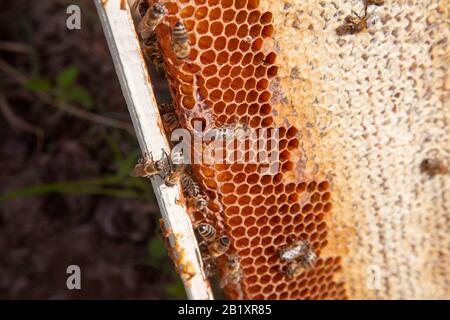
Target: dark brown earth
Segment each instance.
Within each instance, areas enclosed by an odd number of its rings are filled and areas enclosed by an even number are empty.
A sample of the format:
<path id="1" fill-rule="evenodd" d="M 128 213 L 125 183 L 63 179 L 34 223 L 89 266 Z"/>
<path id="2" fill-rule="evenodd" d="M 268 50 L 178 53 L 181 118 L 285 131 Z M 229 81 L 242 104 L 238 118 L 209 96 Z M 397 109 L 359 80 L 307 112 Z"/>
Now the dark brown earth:
<path id="1" fill-rule="evenodd" d="M 37 299 L 97 298 L 156 299 L 184 298 L 184 292 L 161 243 L 158 233 L 158 210 L 149 182 L 130 178 L 127 173 L 138 157 L 139 150 L 105 39 L 92 1 L 39 1 L 18 0 L 4 2 L 0 8 L 0 138 L 0 299 L 26 298 Z M 69 31 L 66 27 L 66 7 L 74 3 L 80 5 L 82 11 L 81 30 Z M 81 269 L 81 290 L 68 290 L 66 286 L 66 270 L 69 265 L 78 265 Z M 102 116 L 97 120 L 92 114 Z"/>

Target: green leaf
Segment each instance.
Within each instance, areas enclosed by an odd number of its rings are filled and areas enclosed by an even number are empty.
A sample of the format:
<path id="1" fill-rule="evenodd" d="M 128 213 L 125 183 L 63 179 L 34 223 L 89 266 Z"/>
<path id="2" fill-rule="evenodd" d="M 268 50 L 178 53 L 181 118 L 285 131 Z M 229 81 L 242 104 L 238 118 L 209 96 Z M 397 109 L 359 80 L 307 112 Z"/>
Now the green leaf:
<path id="1" fill-rule="evenodd" d="M 59 88 L 61 88 L 65 89 L 70 87 L 74 84 L 77 77 L 79 73 L 79 70 L 74 66 L 69 66 L 60 72 L 57 77 L 57 84 Z"/>
<path id="2" fill-rule="evenodd" d="M 148 244 L 148 251 L 151 258 L 159 260 L 165 258 L 166 256 L 166 249 L 162 240 L 156 237 L 151 239 Z"/>
<path id="3" fill-rule="evenodd" d="M 29 91 L 37 93 L 45 93 L 49 92 L 51 88 L 51 84 L 49 80 L 44 78 L 38 77 L 34 77 L 30 79 L 29 79 L 25 85 L 25 86 Z"/>
<path id="4" fill-rule="evenodd" d="M 128 177 L 131 171 L 135 165 L 136 163 L 136 159 L 140 153 L 140 152 L 141 151 L 137 150 L 133 152 L 130 152 L 126 158 L 116 161 L 116 164 L 118 168 L 117 175 L 119 177 Z"/>
<path id="5" fill-rule="evenodd" d="M 186 297 L 186 295 L 184 287 L 180 279 L 177 280 L 177 281 L 166 286 L 165 290 L 167 295 L 172 298 L 177 299 L 185 299 Z"/>
<path id="6" fill-rule="evenodd" d="M 79 103 L 84 107 L 87 109 L 92 109 L 93 105 L 94 107 L 94 102 L 92 97 L 90 93 L 84 88 L 80 86 L 75 86 L 67 91 L 63 96 L 64 96 L 66 101 L 69 102 L 75 103 Z"/>

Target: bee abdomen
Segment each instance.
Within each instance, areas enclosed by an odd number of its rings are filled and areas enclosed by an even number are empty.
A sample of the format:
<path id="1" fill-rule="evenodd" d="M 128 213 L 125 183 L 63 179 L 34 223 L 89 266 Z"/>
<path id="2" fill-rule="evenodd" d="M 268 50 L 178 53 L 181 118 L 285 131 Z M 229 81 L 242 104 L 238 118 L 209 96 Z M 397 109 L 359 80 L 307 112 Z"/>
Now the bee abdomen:
<path id="1" fill-rule="evenodd" d="M 191 176 L 187 175 L 184 175 L 181 180 L 181 184 L 186 195 L 190 197 L 197 197 L 199 194 L 200 196 L 200 188 L 197 182 L 195 182 L 193 178 Z"/>
<path id="2" fill-rule="evenodd" d="M 306 241 L 301 241 L 293 244 L 289 246 L 285 247 L 280 250 L 280 259 L 284 261 L 291 261 L 297 258 L 309 250 L 309 243 Z"/>
<path id="3" fill-rule="evenodd" d="M 190 49 L 188 42 L 188 37 L 186 29 L 183 23 L 179 21 L 178 21 L 172 30 L 172 42 L 173 50 L 175 54 L 178 59 L 184 59 L 188 56 Z"/>
<path id="4" fill-rule="evenodd" d="M 162 103 L 158 105 L 159 108 L 162 113 L 167 113 L 174 112 L 174 107 L 172 102 L 165 102 L 167 103 Z"/>
<path id="5" fill-rule="evenodd" d="M 197 228 L 197 230 L 200 236 L 206 241 L 213 241 L 215 238 L 216 234 L 216 230 L 212 225 L 205 223 L 200 223 Z"/>
<path id="6" fill-rule="evenodd" d="M 312 267 L 316 260 L 317 256 L 313 251 L 307 251 L 304 256 L 300 259 L 300 263 L 301 267 L 306 269 Z"/>
<path id="7" fill-rule="evenodd" d="M 175 25 L 172 31 L 172 35 L 174 43 L 183 44 L 187 42 L 188 38 L 187 32 L 185 27 L 183 23 L 179 21 L 175 24 Z"/>

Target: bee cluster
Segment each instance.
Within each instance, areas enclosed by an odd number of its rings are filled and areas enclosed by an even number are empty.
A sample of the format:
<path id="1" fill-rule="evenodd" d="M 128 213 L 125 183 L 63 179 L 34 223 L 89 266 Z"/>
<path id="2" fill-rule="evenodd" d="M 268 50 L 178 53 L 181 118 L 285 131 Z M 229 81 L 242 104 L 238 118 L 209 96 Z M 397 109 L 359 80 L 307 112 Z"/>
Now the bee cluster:
<path id="1" fill-rule="evenodd" d="M 163 4 L 157 3 L 150 5 L 148 0 L 136 0 L 133 5 L 132 10 L 132 14 L 137 14 L 140 19 L 137 30 L 142 42 L 145 56 L 151 61 L 157 71 L 162 75 L 165 73 L 164 70 L 163 57 L 159 46 L 157 37 L 154 29 L 161 23 L 167 11 Z M 187 33 L 185 26 L 181 21 L 177 21 L 172 28 L 171 38 L 173 51 L 178 59 L 185 59 L 188 55 L 190 49 L 189 47 Z"/>
<path id="2" fill-rule="evenodd" d="M 242 278 L 243 274 L 240 268 L 239 259 L 236 255 L 227 253 L 230 247 L 230 238 L 226 235 L 217 231 L 213 225 L 206 223 L 201 223 L 195 228 L 200 239 L 199 246 L 201 250 L 206 274 L 209 277 L 215 274 L 217 269 L 217 260 L 225 256 L 225 261 L 224 265 L 225 269 L 224 276 L 221 282 L 221 287 L 229 285 L 237 285 Z"/>
<path id="3" fill-rule="evenodd" d="M 347 15 L 344 20 L 344 24 L 340 25 L 336 30 L 337 35 L 341 36 L 344 35 L 351 34 L 351 35 L 360 33 L 368 29 L 368 7 L 373 5 L 378 6 L 382 6 L 385 1 L 383 0 L 363 0 L 364 4 L 364 15 L 360 16 L 356 12 L 352 11 L 352 15 Z"/>

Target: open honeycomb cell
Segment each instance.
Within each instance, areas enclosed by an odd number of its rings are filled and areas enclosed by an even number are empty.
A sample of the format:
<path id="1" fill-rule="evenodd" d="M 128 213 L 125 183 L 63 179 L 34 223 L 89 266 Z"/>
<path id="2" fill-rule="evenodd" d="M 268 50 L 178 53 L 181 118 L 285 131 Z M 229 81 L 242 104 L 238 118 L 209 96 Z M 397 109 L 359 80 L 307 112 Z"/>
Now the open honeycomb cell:
<path id="1" fill-rule="evenodd" d="M 238 285 L 226 285 L 225 290 L 230 299 L 346 299 L 344 284 L 335 282 L 334 275 L 341 269 L 339 257 L 322 256 L 322 251 L 327 245 L 327 219 L 332 208 L 331 181 L 298 175 L 294 182 L 291 177 L 296 169 L 295 158 L 300 151 L 300 136 L 298 128 L 286 125 L 278 128 L 278 171 L 273 174 L 264 174 L 263 165 L 244 159 L 244 163 L 220 164 L 192 164 L 194 174 L 208 196 L 209 202 L 206 212 L 192 211 L 191 216 L 194 225 L 201 222 L 211 223 L 230 236 L 232 243 L 230 252 L 239 256 L 243 277 Z M 156 31 L 163 54 L 170 89 L 181 126 L 193 130 L 194 120 L 201 120 L 206 129 L 218 127 L 228 124 L 244 123 L 252 129 L 275 128 L 273 109 L 271 103 L 274 93 L 271 86 L 278 73 L 275 50 L 269 41 L 274 32 L 272 12 L 259 10 L 259 0 L 182 0 L 176 1 L 163 1 L 168 9 L 168 13 Z M 318 258 L 312 268 L 291 279 L 283 273 L 287 265 L 279 259 L 278 249 L 291 241 L 292 237 L 309 241 Z M 180 61 L 173 53 L 169 36 L 172 26 L 179 20 L 183 21 L 188 31 L 190 53 L 186 59 Z"/>

